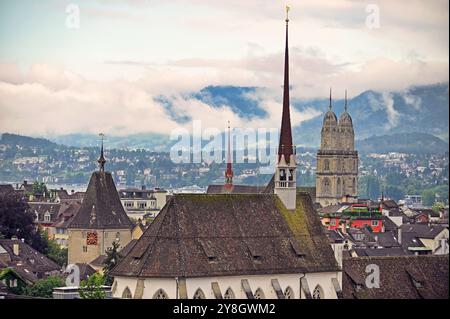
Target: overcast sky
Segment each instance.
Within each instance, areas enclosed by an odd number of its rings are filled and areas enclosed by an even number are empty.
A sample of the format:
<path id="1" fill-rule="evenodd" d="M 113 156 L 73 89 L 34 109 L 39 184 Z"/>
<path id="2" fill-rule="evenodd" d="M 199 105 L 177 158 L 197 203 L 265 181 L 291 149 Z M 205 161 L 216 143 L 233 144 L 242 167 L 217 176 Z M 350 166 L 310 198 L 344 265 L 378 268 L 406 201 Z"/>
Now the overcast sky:
<path id="1" fill-rule="evenodd" d="M 34 135 L 104 132 L 115 135 L 146 132 L 168 133 L 178 125 L 154 98 L 161 95 L 168 96 L 177 111 L 219 128 L 223 128 L 230 119 L 235 126 L 278 127 L 281 114 L 281 90 L 283 66 L 285 2 L 272 0 L 230 0 L 224 1 L 188 0 L 86 0 L 82 1 L 42 0 L 1 0 L 0 8 L 0 131 Z M 325 98 L 331 85 L 337 98 L 342 98 L 345 88 L 352 97 L 368 89 L 383 91 L 403 90 L 410 86 L 448 81 L 448 26 L 448 0 L 367 0 L 292 0 L 290 15 L 290 49 L 292 98 Z M 218 109 L 186 96 L 187 92 L 195 92 L 208 85 L 263 86 L 266 90 L 255 97 L 268 112 L 267 118 L 242 119 L 225 105 Z M 320 115 L 316 110 L 293 113 L 294 126 Z M 367 24 L 378 13 L 380 25 Z M 76 23 L 76 10 L 79 9 L 79 28 Z"/>

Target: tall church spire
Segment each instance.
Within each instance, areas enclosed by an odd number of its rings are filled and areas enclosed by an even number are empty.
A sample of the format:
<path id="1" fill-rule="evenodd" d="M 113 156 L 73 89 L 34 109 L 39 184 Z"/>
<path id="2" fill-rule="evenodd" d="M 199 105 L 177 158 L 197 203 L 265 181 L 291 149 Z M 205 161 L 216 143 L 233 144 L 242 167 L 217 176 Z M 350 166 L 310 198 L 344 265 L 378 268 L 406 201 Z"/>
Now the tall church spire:
<path id="1" fill-rule="evenodd" d="M 289 68 L 288 37 L 289 7 L 286 7 L 286 39 L 285 56 L 284 79 L 283 102 L 282 119 L 279 145 L 274 179 L 275 183 L 274 192 L 285 206 L 289 210 L 296 210 L 296 168 L 295 149 L 293 144 L 292 135 L 290 116 L 289 79 Z"/>
<path id="2" fill-rule="evenodd" d="M 99 135 L 101 138 L 101 150 L 99 160 L 98 158 L 99 168 L 100 172 L 104 172 L 104 166 L 106 161 L 104 155 L 104 150 L 103 143 L 104 135 L 105 134 L 101 133 Z"/>
<path id="3" fill-rule="evenodd" d="M 285 55 L 284 78 L 283 106 L 281 128 L 279 145 L 278 152 L 278 161 L 280 161 L 282 155 L 284 155 L 285 161 L 288 163 L 290 159 L 290 156 L 294 154 L 294 148 L 292 140 L 292 134 L 290 116 L 290 108 L 289 85 L 289 58 L 288 35 L 288 28 L 289 18 L 288 14 L 290 9 L 287 5 L 286 10 L 286 38 Z"/>
<path id="4" fill-rule="evenodd" d="M 233 174 L 232 165 L 231 146 L 231 138 L 230 127 L 230 123 L 228 120 L 228 139 L 227 158 L 227 165 L 225 175 L 226 180 L 225 187 L 227 188 L 231 188 L 233 183 Z"/>
<path id="5" fill-rule="evenodd" d="M 345 91 L 345 111 L 346 113 L 348 109 L 347 100 L 347 88 Z"/>
<path id="6" fill-rule="evenodd" d="M 329 104 L 329 109 L 331 112 L 332 108 L 332 89 L 330 86 Z"/>

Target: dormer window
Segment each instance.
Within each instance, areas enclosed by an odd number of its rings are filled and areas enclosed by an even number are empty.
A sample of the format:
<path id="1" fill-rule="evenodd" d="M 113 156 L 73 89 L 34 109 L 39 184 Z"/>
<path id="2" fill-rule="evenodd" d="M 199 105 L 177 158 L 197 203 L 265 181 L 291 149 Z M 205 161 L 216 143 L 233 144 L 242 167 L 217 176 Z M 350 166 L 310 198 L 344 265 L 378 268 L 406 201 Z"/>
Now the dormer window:
<path id="1" fill-rule="evenodd" d="M 46 222 L 50 222 L 51 218 L 51 216 L 49 212 L 46 212 L 44 215 L 44 221 Z"/>

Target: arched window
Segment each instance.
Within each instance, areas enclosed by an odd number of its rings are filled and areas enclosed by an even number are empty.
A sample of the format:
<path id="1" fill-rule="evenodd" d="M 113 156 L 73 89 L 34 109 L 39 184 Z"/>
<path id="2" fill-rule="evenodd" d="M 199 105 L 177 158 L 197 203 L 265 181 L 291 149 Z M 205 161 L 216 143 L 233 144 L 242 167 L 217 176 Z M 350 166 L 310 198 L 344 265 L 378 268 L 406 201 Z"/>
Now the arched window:
<path id="1" fill-rule="evenodd" d="M 258 288 L 255 293 L 254 296 L 255 299 L 265 299 L 265 297 L 264 293 L 261 288 Z"/>
<path id="2" fill-rule="evenodd" d="M 323 194 L 328 195 L 330 194 L 330 182 L 329 178 L 324 178 L 322 183 Z"/>
<path id="3" fill-rule="evenodd" d="M 313 299 L 323 299 L 324 297 L 323 289 L 319 286 L 321 285 L 317 285 L 313 291 L 313 296 L 312 294 Z"/>
<path id="4" fill-rule="evenodd" d="M 117 288 L 117 281 L 114 281 L 113 285 L 111 290 L 113 294 L 116 292 Z"/>
<path id="5" fill-rule="evenodd" d="M 284 293 L 285 299 L 295 299 L 294 292 L 292 288 L 291 287 L 287 287 Z"/>
<path id="6" fill-rule="evenodd" d="M 160 289 L 154 294 L 153 299 L 169 299 L 167 294 L 166 293 L 163 289 Z"/>
<path id="7" fill-rule="evenodd" d="M 127 286 L 123 292 L 122 297 L 122 299 L 132 299 L 132 294 L 129 288 Z"/>
<path id="8" fill-rule="evenodd" d="M 339 177 L 337 180 L 337 194 L 340 195 L 342 194 L 341 180 Z"/>
<path id="9" fill-rule="evenodd" d="M 324 170 L 328 170 L 326 171 L 330 170 L 330 161 L 327 159 L 325 159 L 324 162 Z"/>
<path id="10" fill-rule="evenodd" d="M 286 171 L 284 169 L 280 169 L 280 181 L 286 181 Z"/>
<path id="11" fill-rule="evenodd" d="M 235 295 L 232 289 L 230 288 L 228 288 L 225 293 L 224 295 L 224 299 L 235 299 Z"/>
<path id="12" fill-rule="evenodd" d="M 199 288 L 195 293 L 193 297 L 193 299 L 206 299 L 204 292 Z"/>
<path id="13" fill-rule="evenodd" d="M 342 183 L 342 189 L 343 195 L 347 195 L 346 190 L 345 178 L 344 180 L 343 178 Z"/>
<path id="14" fill-rule="evenodd" d="M 353 178 L 352 185 L 352 190 L 353 194 L 356 193 L 356 180 L 357 179 Z"/>

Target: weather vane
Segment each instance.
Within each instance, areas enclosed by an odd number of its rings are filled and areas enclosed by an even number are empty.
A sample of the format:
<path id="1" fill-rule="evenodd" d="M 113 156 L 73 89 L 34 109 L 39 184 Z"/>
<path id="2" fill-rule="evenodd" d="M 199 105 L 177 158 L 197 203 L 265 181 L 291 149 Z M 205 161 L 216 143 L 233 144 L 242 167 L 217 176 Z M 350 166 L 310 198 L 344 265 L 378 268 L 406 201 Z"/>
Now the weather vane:
<path id="1" fill-rule="evenodd" d="M 286 5 L 286 22 L 289 22 L 289 16 L 290 6 L 288 5 Z"/>

